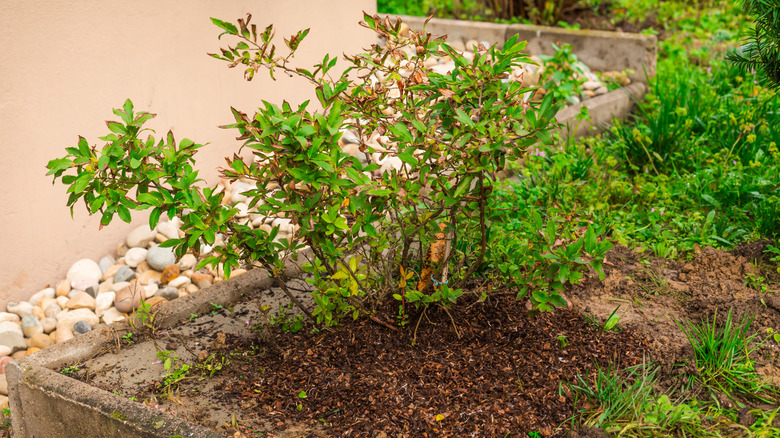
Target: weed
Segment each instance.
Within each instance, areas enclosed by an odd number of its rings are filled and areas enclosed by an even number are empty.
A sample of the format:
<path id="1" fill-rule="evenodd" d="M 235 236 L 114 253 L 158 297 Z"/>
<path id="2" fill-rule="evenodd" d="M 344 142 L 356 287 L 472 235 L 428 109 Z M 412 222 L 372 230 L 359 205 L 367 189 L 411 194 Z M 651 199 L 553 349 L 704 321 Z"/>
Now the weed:
<path id="1" fill-rule="evenodd" d="M 195 368 L 202 370 L 202 376 L 198 379 L 203 381 L 207 376 L 212 377 L 221 370 L 225 367 L 230 364 L 230 360 L 226 357 L 222 355 L 218 360 L 214 354 L 210 354 L 208 358 L 201 363 L 195 364 Z"/>
<path id="2" fill-rule="evenodd" d="M 61 370 L 60 371 L 61 374 L 70 376 L 74 376 L 76 372 L 78 372 L 80 368 L 78 364 L 66 367 Z"/>
<path id="3" fill-rule="evenodd" d="M 133 337 L 133 333 L 131 332 L 128 333 L 122 336 L 122 339 L 129 345 L 130 345 L 134 344 Z"/>
<path id="4" fill-rule="evenodd" d="M 567 337 L 564 335 L 558 335 L 557 338 L 559 345 L 560 349 L 564 349 L 567 345 L 568 347 Z"/>
<path id="5" fill-rule="evenodd" d="M 716 324 L 717 313 L 713 314 L 712 321 L 705 317 L 698 325 L 688 321 L 684 323 L 674 320 L 687 337 L 694 350 L 698 375 L 704 385 L 726 394 L 734 400 L 732 393 L 736 392 L 742 396 L 771 404 L 775 399 L 772 387 L 755 372 L 754 363 L 749 356 L 757 349 L 750 346 L 758 333 L 749 334 L 752 323 L 755 317 L 746 315 L 736 324 L 732 319 L 732 313 L 729 309 L 725 322 L 720 325 Z"/>
<path id="6" fill-rule="evenodd" d="M 602 329 L 604 332 L 612 330 L 618 330 L 616 326 L 619 322 L 620 316 L 617 312 L 621 306 L 619 304 L 612 312 L 603 325 Z"/>

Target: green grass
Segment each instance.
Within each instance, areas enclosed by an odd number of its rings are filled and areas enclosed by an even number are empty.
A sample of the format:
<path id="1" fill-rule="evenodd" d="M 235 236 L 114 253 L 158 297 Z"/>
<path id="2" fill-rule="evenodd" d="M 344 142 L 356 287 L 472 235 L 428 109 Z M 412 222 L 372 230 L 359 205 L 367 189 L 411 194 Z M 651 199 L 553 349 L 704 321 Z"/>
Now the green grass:
<path id="1" fill-rule="evenodd" d="M 777 402 L 777 391 L 756 373 L 753 360 L 749 357 L 756 349 L 754 340 L 757 334 L 750 334 L 754 316 L 745 315 L 739 323 L 734 323 L 730 310 L 724 323 L 717 324 L 717 312 L 710 320 L 705 318 L 698 324 L 676 321 L 677 325 L 686 335 L 693 348 L 699 378 L 702 384 L 714 390 L 725 394 L 741 405 L 734 394 L 751 400 L 766 403 Z"/>

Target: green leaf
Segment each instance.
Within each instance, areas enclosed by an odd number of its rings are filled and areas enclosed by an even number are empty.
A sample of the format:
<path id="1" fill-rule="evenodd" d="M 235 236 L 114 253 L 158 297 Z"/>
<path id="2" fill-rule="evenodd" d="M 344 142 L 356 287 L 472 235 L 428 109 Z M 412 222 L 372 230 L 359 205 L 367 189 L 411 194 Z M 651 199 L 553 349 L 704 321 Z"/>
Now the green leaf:
<path id="1" fill-rule="evenodd" d="M 130 210 L 126 207 L 123 205 L 119 204 L 118 206 L 117 204 L 117 213 L 121 220 L 122 220 L 127 223 L 131 222 L 131 217 Z"/>
<path id="2" fill-rule="evenodd" d="M 122 116 L 123 120 L 126 124 L 128 124 L 132 121 L 134 108 L 132 101 L 128 98 L 124 103 L 123 108 L 125 114 Z"/>
<path id="3" fill-rule="evenodd" d="M 385 197 L 391 194 L 392 192 L 391 190 L 387 189 L 371 189 L 366 192 L 370 195 Z"/>
<path id="4" fill-rule="evenodd" d="M 61 172 L 70 168 L 73 162 L 69 159 L 65 158 L 59 158 L 61 159 L 56 159 L 48 161 L 47 168 L 51 170 L 46 175 L 52 175 Z"/>
<path id="5" fill-rule="evenodd" d="M 236 26 L 232 24 L 212 17 L 211 20 L 213 24 L 222 29 L 227 33 L 234 35 L 238 35 L 238 30 Z"/>
<path id="6" fill-rule="evenodd" d="M 161 199 L 159 199 L 151 193 L 142 193 L 137 196 L 137 201 L 143 203 L 158 207 L 161 205 Z"/>
<path id="7" fill-rule="evenodd" d="M 122 124 L 117 122 L 113 122 L 109 121 L 107 124 L 110 131 L 119 134 L 126 135 L 127 133 L 126 127 Z"/>
<path id="8" fill-rule="evenodd" d="M 472 120 L 461 108 L 457 108 L 456 111 L 457 114 L 455 118 L 459 121 L 467 126 L 472 127 L 474 126 L 474 122 Z"/>
<path id="9" fill-rule="evenodd" d="M 159 221 L 162 211 L 160 208 L 154 208 L 150 214 L 149 223 L 150 228 L 153 229 L 155 228 Z"/>

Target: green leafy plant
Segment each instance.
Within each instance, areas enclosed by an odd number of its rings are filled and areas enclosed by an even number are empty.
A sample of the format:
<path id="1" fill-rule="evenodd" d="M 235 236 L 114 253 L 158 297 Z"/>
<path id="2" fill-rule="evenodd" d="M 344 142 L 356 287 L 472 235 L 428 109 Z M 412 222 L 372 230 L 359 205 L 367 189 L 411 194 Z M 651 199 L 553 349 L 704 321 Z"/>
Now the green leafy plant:
<path id="1" fill-rule="evenodd" d="M 163 380 L 158 387 L 165 392 L 169 398 L 171 398 L 179 383 L 187 378 L 191 378 L 189 374 L 191 366 L 185 363 L 178 363 L 179 360 L 174 351 L 166 350 L 158 350 L 157 357 L 162 364 L 165 371 L 161 376 Z"/>
<path id="2" fill-rule="evenodd" d="M 557 338 L 559 345 L 560 349 L 564 349 L 568 344 L 567 337 L 564 335 L 558 335 Z"/>
<path id="3" fill-rule="evenodd" d="M 122 339 L 129 345 L 135 344 L 134 343 L 133 338 L 133 334 L 134 333 L 130 332 L 122 336 Z"/>
<path id="4" fill-rule="evenodd" d="M 579 61 L 573 51 L 573 47 L 569 44 L 564 44 L 560 46 L 553 43 L 552 46 L 555 52 L 552 56 L 547 55 L 539 56 L 544 62 L 544 68 L 540 77 L 540 82 L 545 91 L 553 94 L 554 101 L 567 101 L 570 103 L 578 103 L 581 86 L 585 81 L 585 72 L 589 72 L 589 68 Z"/>
<path id="5" fill-rule="evenodd" d="M 748 70 L 755 69 L 761 72 L 763 76 L 767 79 L 768 85 L 776 90 L 780 88 L 780 15 L 778 11 L 780 4 L 777 0 L 739 0 L 746 14 L 750 15 L 755 22 L 744 31 L 745 42 L 739 50 L 729 53 L 729 60 L 737 65 L 743 72 Z"/>
<path id="6" fill-rule="evenodd" d="M 620 319 L 620 315 L 617 312 L 621 306 L 619 304 L 612 312 L 603 325 L 602 328 L 603 331 L 610 331 L 614 329 L 617 330 L 617 325 Z"/>
<path id="7" fill-rule="evenodd" d="M 230 360 L 226 357 L 222 356 L 218 359 L 215 354 L 210 354 L 204 361 L 200 363 L 195 364 L 195 368 L 201 370 L 202 374 L 199 380 L 203 380 L 207 377 L 213 377 L 217 373 L 230 364 Z"/>
<path id="8" fill-rule="evenodd" d="M 78 364 L 70 366 L 64 368 L 60 370 L 60 373 L 66 375 L 70 376 L 74 376 L 76 372 L 78 372 L 80 368 L 81 367 Z"/>
<path id="9" fill-rule="evenodd" d="M 150 226 L 155 226 L 162 213 L 181 216 L 185 238 L 168 240 L 161 245 L 175 247 L 178 255 L 214 243 L 216 234 L 224 234 L 226 243 L 200 264 L 223 264 L 226 277 L 237 266 L 263 266 L 277 279 L 277 283 L 294 302 L 298 300 L 285 288 L 284 263 L 307 245 L 313 251 L 306 268 L 311 274 L 317 308 L 306 314 L 324 324 L 336 323 L 342 316 L 368 313 L 396 289 L 399 269 L 415 272 L 422 294 L 435 289 L 430 278 L 456 291 L 482 264 L 488 243 L 487 200 L 495 182 L 495 173 L 533 144 L 544 140 L 558 107 L 549 96 L 540 102 L 526 102 L 521 83 L 502 81 L 513 65 L 529 60 L 522 50 L 526 44 L 512 37 L 502 48 L 481 48 L 470 61 L 430 34 L 410 32 L 407 37 L 399 34 L 400 23 L 365 14 L 363 25 L 388 40 L 363 54 L 345 57 L 350 66 L 336 79 L 330 78 L 337 59 L 327 56 L 311 70 L 289 65 L 307 31 L 301 31 L 284 41 L 290 53 L 281 57 L 274 46 L 272 25 L 259 33 L 248 17 L 235 24 L 211 19 L 235 43 L 211 56 L 242 68 L 250 81 L 258 70 L 281 71 L 311 83 L 322 111 L 308 111 L 308 101 L 295 109 L 285 102 L 281 107 L 265 102 L 254 118 L 234 109 L 235 124 L 231 124 L 255 158 L 247 163 L 235 155 L 223 171 L 225 178 L 252 180 L 256 185 L 247 192 L 251 214 L 288 219 L 293 231 L 278 239 L 280 226 L 254 229 L 235 220 L 237 209 L 221 204 L 222 194 L 213 189 L 198 187 L 193 155 L 202 146 L 186 139 L 177 145 L 171 133 L 158 143 L 151 135 L 145 142 L 137 137 L 153 114 L 135 113 L 129 100 L 117 114 L 123 122 L 109 122 L 110 135 L 101 138 L 108 143 L 99 151 L 80 138 L 79 147 L 67 149 L 68 156 L 49 162 L 49 173 L 69 186 L 69 207 L 82 198 L 91 213 L 102 213 L 102 224 L 108 224 L 115 213 L 129 221 L 129 210 L 151 209 Z M 455 70 L 445 77 L 423 68 L 426 58 L 448 55 L 455 61 Z M 432 263 L 424 263 L 427 248 L 440 241 L 443 232 L 451 250 Z M 353 129 L 358 139 L 359 153 L 345 153 L 344 129 Z M 458 292 L 448 292 L 435 299 L 450 300 Z"/>

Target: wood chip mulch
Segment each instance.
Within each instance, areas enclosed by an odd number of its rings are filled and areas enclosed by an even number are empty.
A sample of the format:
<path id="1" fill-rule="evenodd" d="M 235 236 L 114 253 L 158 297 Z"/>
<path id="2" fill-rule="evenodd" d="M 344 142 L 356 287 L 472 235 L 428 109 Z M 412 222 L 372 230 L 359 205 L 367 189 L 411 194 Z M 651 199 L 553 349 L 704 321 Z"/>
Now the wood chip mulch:
<path id="1" fill-rule="evenodd" d="M 564 436 L 573 407 L 573 399 L 559 394 L 560 385 L 600 365 L 615 363 L 622 367 L 640 364 L 648 348 L 647 340 L 630 328 L 616 332 L 605 332 L 589 326 L 582 314 L 566 309 L 532 316 L 527 313 L 524 304 L 509 296 L 491 296 L 485 303 L 464 297 L 448 313 L 439 308 L 431 308 L 422 316 L 413 347 L 414 327 L 421 314 L 411 315 L 408 326 L 395 330 L 371 320 L 347 323 L 331 331 L 288 333 L 277 330 L 253 340 L 229 338 L 226 350 L 251 350 L 257 353 L 249 362 L 237 363 L 225 372 L 237 378 L 225 382 L 225 403 L 241 404 L 243 412 L 254 412 L 240 423 L 250 431 L 253 414 L 258 423 L 283 425 L 293 422 L 310 426 L 305 436 L 416 437 L 529 436 L 529 432 L 538 432 L 539 436 Z M 391 325 L 390 316 L 377 316 Z"/>

